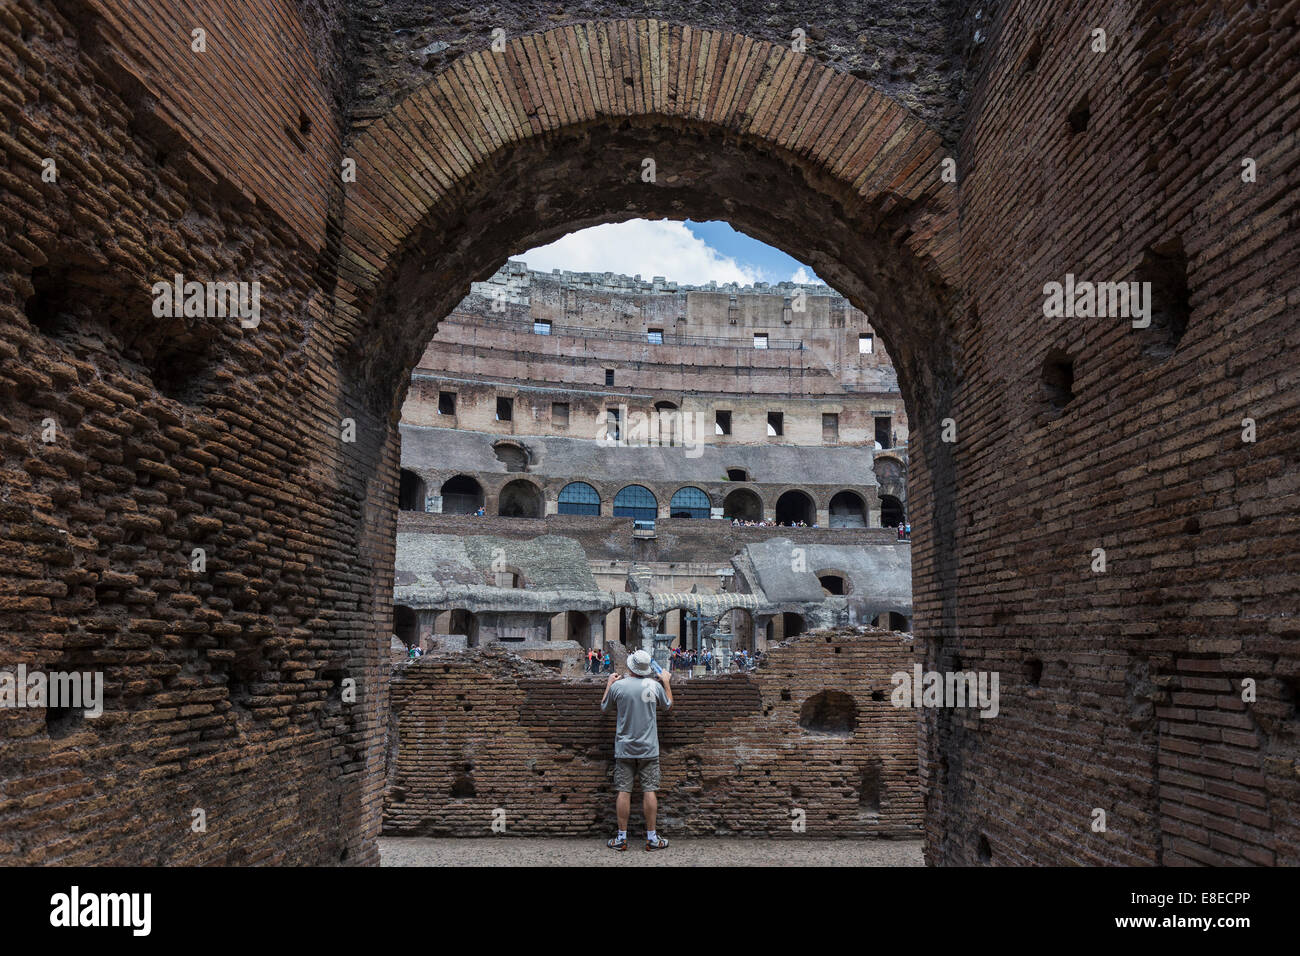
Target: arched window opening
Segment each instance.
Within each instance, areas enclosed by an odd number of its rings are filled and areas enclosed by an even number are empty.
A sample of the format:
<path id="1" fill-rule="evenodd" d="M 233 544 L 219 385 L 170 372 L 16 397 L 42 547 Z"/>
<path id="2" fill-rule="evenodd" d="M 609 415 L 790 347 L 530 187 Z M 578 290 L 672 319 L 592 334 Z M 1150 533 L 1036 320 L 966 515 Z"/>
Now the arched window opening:
<path id="1" fill-rule="evenodd" d="M 832 497 L 829 506 L 829 523 L 831 528 L 842 527 L 862 528 L 867 526 L 867 512 L 865 502 L 861 496 L 851 491 L 841 491 Z"/>
<path id="2" fill-rule="evenodd" d="M 834 573 L 818 572 L 818 576 L 819 582 L 824 590 L 829 594 L 835 596 L 841 596 L 848 593 L 848 585 L 844 576 Z"/>
<path id="3" fill-rule="evenodd" d="M 529 481 L 517 480 L 509 483 L 502 488 L 498 500 L 498 515 L 505 517 L 542 518 L 544 514 L 544 503 L 541 490 Z"/>
<path id="4" fill-rule="evenodd" d="M 442 511 L 446 514 L 475 514 L 483 507 L 484 499 L 482 487 L 476 480 L 468 476 L 458 475 L 443 483 L 440 493 L 442 498 Z"/>
<path id="5" fill-rule="evenodd" d="M 776 520 L 779 525 L 792 526 L 802 525 L 810 527 L 815 524 L 816 517 L 814 503 L 812 499 L 807 493 L 793 489 L 780 496 L 776 504 Z"/>
<path id="6" fill-rule="evenodd" d="M 670 515 L 674 518 L 710 518 L 711 504 L 708 495 L 700 489 L 695 487 L 686 487 L 677 491 L 673 496 L 670 502 Z"/>
<path id="7" fill-rule="evenodd" d="M 614 517 L 632 518 L 633 520 L 654 522 L 657 516 L 657 498 L 646 488 L 639 485 L 629 485 L 619 491 L 614 500 Z"/>
<path id="8" fill-rule="evenodd" d="M 724 519 L 757 522 L 762 520 L 763 512 L 762 501 L 756 493 L 747 489 L 737 489 L 726 496 L 723 505 Z"/>
<path id="9" fill-rule="evenodd" d="M 571 482 L 562 489 L 559 495 L 557 509 L 560 515 L 575 515 L 600 516 L 600 496 L 594 487 L 584 482 Z"/>

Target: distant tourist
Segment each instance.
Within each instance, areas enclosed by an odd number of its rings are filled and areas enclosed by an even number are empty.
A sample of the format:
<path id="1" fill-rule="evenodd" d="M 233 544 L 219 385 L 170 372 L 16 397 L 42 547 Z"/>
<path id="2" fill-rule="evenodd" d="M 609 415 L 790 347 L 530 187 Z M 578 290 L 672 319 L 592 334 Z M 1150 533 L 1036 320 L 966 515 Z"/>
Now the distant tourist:
<path id="1" fill-rule="evenodd" d="M 643 809 L 647 831 L 645 849 L 650 852 L 667 848 L 669 842 L 656 832 L 657 794 L 660 784 L 659 747 L 657 732 L 657 708 L 661 703 L 666 709 L 672 706 L 671 678 L 669 673 L 657 669 L 650 654 L 643 650 L 637 650 L 627 658 L 628 675 L 610 675 L 600 707 L 605 711 L 611 701 L 616 705 L 617 715 L 615 746 L 614 786 L 616 793 L 617 834 L 606 843 L 609 848 L 623 852 L 628 848 L 627 833 L 634 780 L 639 785 L 643 795 Z"/>
<path id="2" fill-rule="evenodd" d="M 603 656 L 603 670 L 607 672 L 612 672 L 611 658 L 607 650 Z"/>

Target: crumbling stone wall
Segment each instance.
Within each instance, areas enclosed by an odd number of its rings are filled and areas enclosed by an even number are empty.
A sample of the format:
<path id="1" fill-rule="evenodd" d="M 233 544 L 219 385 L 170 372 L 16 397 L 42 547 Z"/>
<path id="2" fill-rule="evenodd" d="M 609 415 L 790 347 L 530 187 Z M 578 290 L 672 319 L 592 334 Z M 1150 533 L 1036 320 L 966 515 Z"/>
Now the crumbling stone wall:
<path id="1" fill-rule="evenodd" d="M 809 633 L 771 651 L 768 662 L 753 674 L 675 681 L 673 709 L 660 713 L 662 789 L 659 794 L 661 828 L 671 833 L 805 836 L 920 835 L 922 803 L 917 780 L 916 711 L 891 704 L 891 673 L 912 670 L 911 638 L 883 631 L 846 629 Z M 491 836 L 495 810 L 504 810 L 507 832 L 515 834 L 595 834 L 614 826 L 612 782 L 614 715 L 599 711 L 603 680 L 565 680 L 500 651 L 426 656 L 396 673 L 391 691 L 397 747 L 385 801 L 384 831 L 389 834 Z M 802 809 L 806 833 L 791 828 Z"/>

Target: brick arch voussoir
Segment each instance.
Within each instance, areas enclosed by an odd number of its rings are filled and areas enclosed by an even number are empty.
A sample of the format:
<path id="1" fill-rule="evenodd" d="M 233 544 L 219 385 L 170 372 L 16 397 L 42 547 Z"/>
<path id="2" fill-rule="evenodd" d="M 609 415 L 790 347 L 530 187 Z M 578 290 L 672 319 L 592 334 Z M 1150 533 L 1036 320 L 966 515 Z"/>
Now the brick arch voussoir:
<path id="1" fill-rule="evenodd" d="M 719 129 L 782 153 L 806 171 L 855 196 L 877 222 L 922 207 L 927 212 L 907 222 L 905 245 L 946 283 L 957 285 L 955 188 L 939 176 L 943 147 L 939 134 L 901 105 L 859 80 L 783 47 L 735 34 L 639 19 L 578 24 L 513 38 L 500 54 L 485 50 L 466 55 L 367 128 L 349 149 L 357 164 L 356 182 L 348 185 L 336 302 L 339 346 L 347 347 L 349 325 L 359 327 L 405 246 L 427 221 L 458 216 L 458 201 L 476 175 L 499 151 L 585 124 L 642 119 L 693 124 Z"/>

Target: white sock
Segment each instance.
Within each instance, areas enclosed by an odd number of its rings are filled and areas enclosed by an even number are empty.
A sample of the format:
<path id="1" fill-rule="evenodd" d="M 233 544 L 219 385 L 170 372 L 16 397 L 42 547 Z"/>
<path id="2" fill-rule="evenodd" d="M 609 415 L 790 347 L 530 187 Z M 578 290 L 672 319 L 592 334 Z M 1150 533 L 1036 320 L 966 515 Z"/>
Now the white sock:
<path id="1" fill-rule="evenodd" d="M 657 832 L 654 830 L 647 830 L 647 842 L 652 843 L 656 843 L 658 838 L 657 837 Z"/>
<path id="2" fill-rule="evenodd" d="M 618 830 L 617 833 L 617 841 L 622 841 L 626 840 L 627 834 L 626 830 Z"/>

